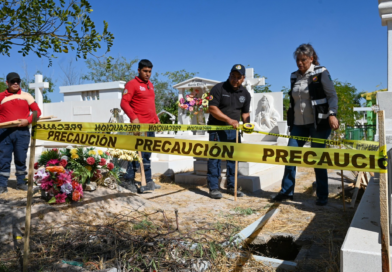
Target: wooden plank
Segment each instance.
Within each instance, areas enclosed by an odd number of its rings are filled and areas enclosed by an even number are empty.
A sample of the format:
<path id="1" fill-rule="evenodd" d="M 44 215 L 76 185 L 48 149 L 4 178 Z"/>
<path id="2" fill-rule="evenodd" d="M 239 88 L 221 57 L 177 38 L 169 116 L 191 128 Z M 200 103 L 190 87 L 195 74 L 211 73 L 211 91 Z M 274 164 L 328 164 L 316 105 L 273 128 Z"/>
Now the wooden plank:
<path id="1" fill-rule="evenodd" d="M 345 189 L 344 182 L 343 177 L 344 179 L 343 170 L 341 170 L 341 175 L 342 191 L 342 196 L 343 206 L 343 210 L 346 211 L 345 195 Z"/>
<path id="2" fill-rule="evenodd" d="M 359 173 L 357 177 L 357 181 L 356 181 L 354 190 L 351 203 L 350 206 L 350 208 L 354 208 L 356 200 L 361 183 L 362 178 L 363 174 L 363 172 L 359 172 Z"/>
<path id="3" fill-rule="evenodd" d="M 36 143 L 35 135 L 35 131 L 37 122 L 37 113 L 35 110 L 33 113 L 33 119 L 31 135 L 30 152 L 29 166 L 28 179 L 28 185 L 27 200 L 26 209 L 25 224 L 24 243 L 23 266 L 23 272 L 28 272 L 29 256 L 30 251 L 29 244 L 31 221 L 31 205 L 33 193 L 33 189 L 34 179 L 33 181 L 34 173 L 35 147 Z"/>
<path id="4" fill-rule="evenodd" d="M 235 161 L 235 176 L 234 193 L 234 201 L 237 201 L 237 191 L 238 177 L 237 179 L 238 173 L 238 161 Z M 238 143 L 238 138 L 239 136 L 238 132 L 238 128 L 236 131 L 236 143 Z"/>
<path id="5" fill-rule="evenodd" d="M 0 123 L 0 128 L 6 128 L 17 127 L 21 122 L 17 120 L 13 120 L 15 121 L 12 121 Z"/>
<path id="6" fill-rule="evenodd" d="M 390 272 L 390 241 L 389 222 L 388 189 L 387 177 L 387 173 L 380 173 L 380 226 L 381 246 L 382 268 L 382 272 Z M 387 156 L 386 155 L 386 148 L 385 125 L 384 127 L 385 120 L 384 111 L 378 111 L 378 118 L 379 136 L 380 152 L 382 148 L 383 155 Z"/>

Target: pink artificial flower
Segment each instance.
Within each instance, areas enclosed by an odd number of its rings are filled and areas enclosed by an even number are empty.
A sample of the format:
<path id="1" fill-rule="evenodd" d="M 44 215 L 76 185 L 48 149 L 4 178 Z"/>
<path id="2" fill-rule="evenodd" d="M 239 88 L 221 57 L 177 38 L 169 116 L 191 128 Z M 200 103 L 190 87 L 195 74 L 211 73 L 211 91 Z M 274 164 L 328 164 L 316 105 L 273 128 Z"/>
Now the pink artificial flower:
<path id="1" fill-rule="evenodd" d="M 106 164 L 106 159 L 102 158 L 101 157 L 99 164 L 101 166 L 107 165 Z"/>
<path id="2" fill-rule="evenodd" d="M 63 166 L 65 168 L 67 165 L 68 164 L 66 160 L 64 159 L 60 160 L 60 164 L 59 162 L 60 166 Z"/>
<path id="3" fill-rule="evenodd" d="M 34 168 L 36 171 L 39 167 L 39 165 L 37 161 L 35 164 L 34 162 Z"/>
<path id="4" fill-rule="evenodd" d="M 114 168 L 114 164 L 112 163 L 108 163 L 107 166 L 109 170 L 112 170 Z"/>
<path id="5" fill-rule="evenodd" d="M 107 150 L 105 153 L 108 157 L 110 154 Z"/>
<path id="6" fill-rule="evenodd" d="M 61 162 L 57 159 L 51 159 L 47 162 L 46 166 L 59 166 L 57 165 Z"/>
<path id="7" fill-rule="evenodd" d="M 195 104 L 195 100 L 191 100 L 189 103 L 190 106 L 194 106 Z"/>
<path id="8" fill-rule="evenodd" d="M 58 194 L 55 196 L 56 200 L 56 203 L 65 203 L 65 198 L 66 200 L 67 196 L 64 192 L 63 194 Z"/>
<path id="9" fill-rule="evenodd" d="M 41 184 L 40 185 L 41 189 L 45 190 L 43 191 L 48 191 L 49 189 L 53 187 L 53 181 L 51 180 L 44 179 L 46 180 L 41 180 Z"/>
<path id="10" fill-rule="evenodd" d="M 189 111 L 193 111 L 193 107 L 190 106 L 188 109 Z"/>
<path id="11" fill-rule="evenodd" d="M 60 186 L 64 183 L 70 183 L 72 182 L 71 175 L 68 173 L 62 173 L 58 175 L 58 181 L 61 181 L 62 184 Z"/>
<path id="12" fill-rule="evenodd" d="M 52 151 L 57 152 L 58 152 L 58 149 L 57 148 L 53 148 Z"/>
<path id="13" fill-rule="evenodd" d="M 78 184 L 74 189 L 74 190 L 79 192 L 81 195 L 82 198 L 83 196 L 83 188 L 81 184 Z"/>
<path id="14" fill-rule="evenodd" d="M 180 98 L 179 102 L 181 103 L 179 104 L 184 104 L 185 102 L 184 98 Z"/>
<path id="15" fill-rule="evenodd" d="M 86 162 L 90 165 L 93 165 L 95 163 L 95 159 L 92 157 L 88 157 L 90 158 L 87 158 Z"/>

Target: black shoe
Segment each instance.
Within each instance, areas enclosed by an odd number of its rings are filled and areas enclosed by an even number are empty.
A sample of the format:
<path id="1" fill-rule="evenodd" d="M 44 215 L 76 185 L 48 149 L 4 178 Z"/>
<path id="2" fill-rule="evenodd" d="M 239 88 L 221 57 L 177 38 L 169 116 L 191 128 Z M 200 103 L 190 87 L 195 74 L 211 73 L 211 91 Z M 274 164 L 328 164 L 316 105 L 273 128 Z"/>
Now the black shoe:
<path id="1" fill-rule="evenodd" d="M 161 189 L 161 185 L 159 185 L 153 181 L 149 181 L 148 183 L 147 181 L 147 185 L 150 189 L 150 187 L 156 189 Z"/>
<path id="2" fill-rule="evenodd" d="M 317 199 L 315 203 L 317 206 L 324 206 L 328 204 L 328 201 L 326 200 L 321 200 Z"/>
<path id="3" fill-rule="evenodd" d="M 8 191 L 7 187 L 0 187 L 0 194 L 8 192 Z"/>
<path id="4" fill-rule="evenodd" d="M 223 197 L 221 193 L 218 189 L 213 189 L 215 190 L 211 190 L 209 194 L 211 198 L 216 199 L 221 199 Z"/>
<path id="5" fill-rule="evenodd" d="M 131 180 L 124 180 L 121 184 L 123 187 L 129 190 L 133 193 L 137 193 L 137 187 L 135 186 L 135 182 L 132 178 Z"/>
<path id="6" fill-rule="evenodd" d="M 233 197 L 235 192 L 234 188 L 228 188 L 227 191 L 227 193 L 233 195 Z M 244 195 L 241 191 L 237 189 L 237 197 L 243 197 Z"/>
<path id="7" fill-rule="evenodd" d="M 281 202 L 288 199 L 291 200 L 293 200 L 293 196 L 291 196 L 283 194 L 277 194 L 273 199 L 272 197 L 272 201 L 277 202 Z"/>

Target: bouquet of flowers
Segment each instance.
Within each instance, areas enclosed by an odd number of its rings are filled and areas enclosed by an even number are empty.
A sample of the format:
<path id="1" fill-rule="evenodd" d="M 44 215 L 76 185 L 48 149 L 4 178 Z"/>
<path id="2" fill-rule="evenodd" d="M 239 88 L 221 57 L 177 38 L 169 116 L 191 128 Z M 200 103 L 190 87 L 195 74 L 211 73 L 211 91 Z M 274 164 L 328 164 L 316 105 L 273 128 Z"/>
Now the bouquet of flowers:
<path id="1" fill-rule="evenodd" d="M 72 174 L 73 174 L 72 170 L 65 169 L 63 166 L 59 165 L 59 160 L 51 159 L 44 168 L 40 168 L 34 175 L 35 182 L 39 184 L 41 189 L 49 199 L 48 203 L 69 203 L 73 201 L 77 202 L 81 200 L 83 196 L 83 189 L 82 185 L 73 178 Z"/>
<path id="2" fill-rule="evenodd" d="M 202 96 L 202 106 L 205 111 L 207 111 L 209 106 L 209 100 L 210 102 L 213 98 L 213 96 L 209 93 L 204 93 Z"/>
<path id="3" fill-rule="evenodd" d="M 190 115 L 195 114 L 193 115 L 197 115 L 200 111 L 205 110 L 208 108 L 208 102 L 205 98 L 203 93 L 203 98 L 198 98 L 197 95 L 200 92 L 197 89 L 193 91 L 191 88 L 191 94 L 187 94 L 185 98 L 186 99 L 182 98 L 178 101 L 178 106 L 183 109 Z M 203 105 L 203 99 L 207 101 L 207 105 Z M 212 95 L 211 98 L 212 100 Z"/>
<path id="4" fill-rule="evenodd" d="M 108 151 L 111 157 L 127 161 L 141 161 L 141 159 L 138 155 L 138 152 L 136 151 L 124 150 L 113 149 L 109 149 Z"/>
<path id="5" fill-rule="evenodd" d="M 41 166 L 46 166 L 50 165 L 57 166 L 62 166 L 64 169 L 71 170 L 73 179 L 83 184 L 88 180 L 95 181 L 103 178 L 102 170 L 104 170 L 107 174 L 113 176 L 117 181 L 119 172 L 112 162 L 110 162 L 111 157 L 108 151 L 104 152 L 101 150 L 97 150 L 92 147 L 87 148 L 81 147 L 74 148 L 71 146 L 66 147 L 68 148 L 57 150 L 59 149 L 53 149 L 43 152 L 34 167 L 37 169 Z"/>

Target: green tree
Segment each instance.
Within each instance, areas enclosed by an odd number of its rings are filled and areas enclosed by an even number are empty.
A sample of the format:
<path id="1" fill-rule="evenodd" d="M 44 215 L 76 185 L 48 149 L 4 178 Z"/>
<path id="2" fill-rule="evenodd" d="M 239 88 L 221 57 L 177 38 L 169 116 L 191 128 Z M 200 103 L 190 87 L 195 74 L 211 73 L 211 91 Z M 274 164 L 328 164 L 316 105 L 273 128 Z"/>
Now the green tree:
<path id="1" fill-rule="evenodd" d="M 337 93 L 338 99 L 338 112 L 337 116 L 341 124 L 345 124 L 345 126 L 354 126 L 355 123 L 353 107 L 357 107 L 360 106 L 360 96 L 357 92 L 357 89 L 349 83 L 345 82 L 344 83 L 336 79 L 335 78 L 334 83 L 335 89 Z"/>
<path id="2" fill-rule="evenodd" d="M 188 72 L 184 69 L 176 71 L 162 73 L 163 76 L 167 77 L 168 81 L 163 81 L 162 87 L 165 86 L 165 87 L 156 91 L 156 95 L 161 96 L 163 100 L 159 102 L 157 98 L 156 100 L 157 108 L 157 112 L 161 111 L 162 109 L 167 111 L 174 115 L 178 118 L 178 107 L 177 103 L 178 97 L 178 91 L 173 88 L 172 86 L 179 83 L 192 78 L 196 76 L 199 72 Z M 162 115 L 160 119 L 162 123 L 171 123 L 168 115 Z M 154 88 L 157 90 L 156 86 L 154 82 Z"/>
<path id="3" fill-rule="evenodd" d="M 254 92 L 257 93 L 267 93 L 272 92 L 270 88 L 271 86 L 271 84 L 267 83 L 265 85 L 261 86 L 255 86 L 254 88 Z M 256 78 L 261 78 L 261 76 L 260 75 L 256 73 L 254 76 Z M 267 77 L 264 78 L 267 79 Z"/>
<path id="4" fill-rule="evenodd" d="M 21 49 L 17 52 L 25 56 L 31 52 L 35 53 L 38 57 L 45 57 L 49 59 L 50 66 L 55 53 L 68 53 L 70 49 L 76 51 L 76 58 L 87 58 L 87 54 L 95 52 L 100 48 L 103 41 L 106 45 L 106 52 L 110 51 L 114 38 L 113 34 L 108 31 L 108 23 L 104 21 L 104 27 L 101 34 L 96 30 L 95 23 L 90 19 L 89 14 L 93 11 L 90 4 L 87 0 L 2 0 L 0 3 L 0 51 L 2 55 L 10 56 L 11 49 L 16 46 Z"/>
<path id="5" fill-rule="evenodd" d="M 49 93 L 53 93 L 54 91 L 55 85 L 51 77 L 44 76 L 43 78 L 43 82 L 48 82 L 49 84 L 49 88 L 42 91 L 43 97 L 43 102 L 45 103 L 49 103 L 52 101 L 51 100 L 48 95 Z M 21 89 L 29 93 L 35 98 L 35 90 L 31 89 L 29 89 L 29 83 L 33 83 L 35 82 L 34 79 L 30 79 L 25 77 L 26 78 L 21 79 Z M 38 71 L 34 74 L 43 74 L 39 71 Z"/>
<path id="6" fill-rule="evenodd" d="M 82 77 L 83 80 L 87 80 L 92 81 L 97 83 L 101 82 L 122 81 L 128 81 L 134 78 L 137 74 L 137 68 L 133 70 L 133 65 L 139 61 L 138 59 L 134 59 L 129 61 L 124 57 L 120 57 L 115 59 L 111 61 L 111 57 L 107 57 L 102 60 L 91 58 L 86 60 L 86 64 L 89 71 L 84 75 Z M 111 62 L 110 69 L 107 69 L 108 65 Z"/>
<path id="7" fill-rule="evenodd" d="M 86 62 L 88 70 L 87 74 L 83 75 L 81 79 L 96 82 L 125 81 L 129 81 L 138 75 L 137 68 L 133 66 L 139 61 L 138 59 L 128 60 L 122 56 L 113 60 L 109 69 L 106 69 L 108 58 L 102 60 L 89 58 Z M 193 77 L 198 73 L 187 72 L 184 68 L 183 70 L 162 73 L 154 72 L 149 80 L 154 84 L 156 110 L 158 114 L 161 110 L 165 110 L 173 114 L 177 117 L 178 115 L 177 98 L 178 92 L 171 86 Z M 162 123 L 170 123 L 169 116 L 167 115 L 161 115 L 160 119 Z"/>
<path id="8" fill-rule="evenodd" d="M 283 92 L 283 120 L 287 120 L 287 110 L 289 109 L 290 105 L 290 98 L 288 92 L 291 90 L 283 85 L 281 92 Z"/>
<path id="9" fill-rule="evenodd" d="M 8 87 L 5 82 L 6 81 L 5 78 L 0 78 L 0 93 L 5 91 Z"/>

